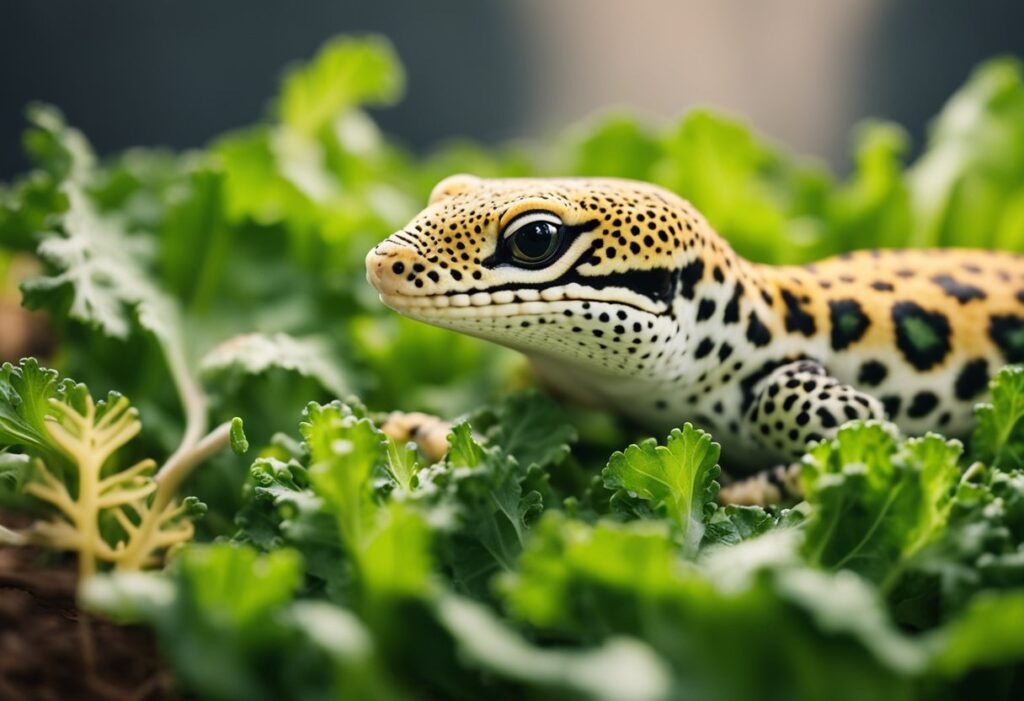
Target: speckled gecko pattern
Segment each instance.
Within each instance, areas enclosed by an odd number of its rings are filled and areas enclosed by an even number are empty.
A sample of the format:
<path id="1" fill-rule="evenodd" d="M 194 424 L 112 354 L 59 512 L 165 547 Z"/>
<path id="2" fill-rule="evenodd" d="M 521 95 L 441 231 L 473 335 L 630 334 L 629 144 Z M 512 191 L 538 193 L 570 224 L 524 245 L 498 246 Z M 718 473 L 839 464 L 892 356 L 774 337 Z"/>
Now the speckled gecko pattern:
<path id="1" fill-rule="evenodd" d="M 973 405 L 984 397 L 991 374 L 1004 364 L 1024 361 L 1024 258 L 1015 254 L 963 249 L 862 251 L 795 268 L 752 264 L 735 253 L 690 203 L 655 185 L 614 179 L 483 179 L 455 175 L 436 186 L 428 205 L 409 225 L 374 248 L 367 257 L 368 277 L 386 305 L 409 317 L 493 341 L 527 354 L 544 384 L 577 401 L 613 410 L 658 433 L 689 420 L 709 430 L 724 446 L 723 463 L 734 469 L 755 469 L 799 456 L 808 442 L 827 436 L 848 419 L 887 417 L 910 435 L 937 429 L 953 436 L 970 431 Z"/>

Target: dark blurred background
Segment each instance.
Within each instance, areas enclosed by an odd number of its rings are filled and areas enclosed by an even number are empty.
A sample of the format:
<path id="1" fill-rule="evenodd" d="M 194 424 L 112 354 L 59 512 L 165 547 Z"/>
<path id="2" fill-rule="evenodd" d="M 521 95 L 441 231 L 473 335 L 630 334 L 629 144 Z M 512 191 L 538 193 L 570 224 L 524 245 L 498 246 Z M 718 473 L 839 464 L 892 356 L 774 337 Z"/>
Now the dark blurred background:
<path id="1" fill-rule="evenodd" d="M 551 133 L 588 114 L 622 105 L 664 120 L 700 104 L 743 115 L 760 130 L 802 152 L 817 155 L 844 170 L 851 126 L 868 115 L 892 119 L 908 128 L 918 148 L 928 120 L 979 60 L 1001 53 L 1024 55 L 1024 3 L 1011 0 L 929 0 L 822 2 L 815 0 L 636 0 L 628 4 L 585 0 L 373 0 L 278 2 L 259 0 L 1 0 L 0 11 L 0 180 L 26 167 L 20 146 L 23 106 L 34 99 L 55 103 L 87 134 L 102 154 L 133 145 L 200 146 L 216 134 L 261 119 L 285 66 L 311 56 L 325 39 L 340 32 L 381 32 L 392 39 L 408 70 L 408 92 L 399 106 L 376 114 L 384 128 L 417 150 L 456 135 L 492 142 Z"/>

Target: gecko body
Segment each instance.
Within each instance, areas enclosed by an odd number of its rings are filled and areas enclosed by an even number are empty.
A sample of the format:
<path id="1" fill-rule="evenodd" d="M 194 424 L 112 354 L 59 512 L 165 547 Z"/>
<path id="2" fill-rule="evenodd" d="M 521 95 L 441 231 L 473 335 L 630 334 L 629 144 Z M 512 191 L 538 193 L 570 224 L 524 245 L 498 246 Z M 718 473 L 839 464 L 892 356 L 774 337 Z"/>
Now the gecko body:
<path id="1" fill-rule="evenodd" d="M 735 253 L 690 203 L 656 185 L 616 179 L 485 179 L 455 175 L 437 185 L 426 208 L 405 227 L 374 248 L 366 258 L 368 278 L 386 305 L 408 317 L 496 342 L 526 354 L 544 383 L 575 401 L 612 410 L 658 433 L 689 420 L 711 432 L 724 445 L 723 462 L 732 469 L 756 469 L 800 456 L 808 442 L 831 436 L 839 425 L 852 419 L 887 418 L 912 435 L 935 429 L 955 437 L 970 431 L 973 405 L 985 396 L 989 379 L 1002 365 L 1024 361 L 1024 260 L 1017 254 L 957 249 L 862 251 L 795 268 L 753 264 Z"/>

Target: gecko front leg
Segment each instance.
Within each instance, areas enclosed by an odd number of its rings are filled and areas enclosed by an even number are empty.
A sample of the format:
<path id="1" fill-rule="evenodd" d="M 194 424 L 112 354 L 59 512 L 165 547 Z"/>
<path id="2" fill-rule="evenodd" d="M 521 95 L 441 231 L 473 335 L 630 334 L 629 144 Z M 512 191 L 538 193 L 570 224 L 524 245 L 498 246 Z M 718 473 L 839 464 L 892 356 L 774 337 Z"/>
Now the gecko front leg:
<path id="1" fill-rule="evenodd" d="M 884 419 L 886 414 L 880 401 L 828 375 L 824 368 L 817 362 L 805 360 L 787 364 L 778 368 L 763 380 L 755 395 L 755 400 L 746 416 L 747 426 L 757 444 L 776 461 L 789 462 L 800 459 L 808 443 L 832 437 L 841 424 L 851 420 Z"/>
<path id="2" fill-rule="evenodd" d="M 781 366 L 764 379 L 756 391 L 755 400 L 745 417 L 748 430 L 768 458 L 778 466 L 727 486 L 720 494 L 720 500 L 726 503 L 765 505 L 778 502 L 787 497 L 800 497 L 799 483 L 800 459 L 809 443 L 833 437 L 840 424 L 853 420 L 886 419 L 881 402 L 828 375 L 818 362 L 803 360 Z"/>

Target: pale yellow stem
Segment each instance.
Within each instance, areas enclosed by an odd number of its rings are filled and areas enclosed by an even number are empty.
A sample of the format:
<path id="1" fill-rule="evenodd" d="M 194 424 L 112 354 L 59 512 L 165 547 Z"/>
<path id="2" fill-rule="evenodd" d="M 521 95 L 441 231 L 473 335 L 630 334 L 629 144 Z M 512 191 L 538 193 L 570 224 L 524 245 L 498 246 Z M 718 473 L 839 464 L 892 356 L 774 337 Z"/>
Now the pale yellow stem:
<path id="1" fill-rule="evenodd" d="M 159 523 L 161 527 L 183 516 L 187 513 L 187 509 L 184 504 L 177 504 L 179 505 L 170 504 L 161 515 L 159 519 Z"/>
<path id="2" fill-rule="evenodd" d="M 134 533 L 138 531 L 137 527 L 126 514 L 123 509 L 117 509 L 113 511 L 114 517 L 125 532 L 130 541 Z"/>
<path id="3" fill-rule="evenodd" d="M 118 472 L 101 480 L 99 486 L 101 493 L 105 492 L 110 489 L 131 479 L 141 477 L 145 479 L 145 473 L 155 468 L 156 464 L 152 459 L 147 458 L 124 470 Z"/>
<path id="4" fill-rule="evenodd" d="M 64 448 L 77 464 L 79 472 L 79 492 L 77 501 L 72 506 L 72 520 L 78 530 L 79 572 L 83 579 L 92 575 L 96 569 L 96 557 L 112 552 L 100 535 L 98 519 L 99 515 L 98 492 L 99 473 L 105 458 L 98 455 L 95 432 L 92 423 L 95 418 L 95 405 L 91 398 L 86 396 L 86 412 L 82 415 L 81 436 L 75 437 L 60 423 L 51 421 L 45 425 L 52 439 Z M 66 404 L 58 403 L 66 418 L 75 423 L 74 409 Z"/>
<path id="5" fill-rule="evenodd" d="M 55 485 L 34 483 L 30 483 L 25 488 L 26 493 L 48 502 L 58 509 L 69 519 L 76 522 L 79 516 L 78 506 L 73 500 L 63 484 L 59 483 Z"/>
<path id="6" fill-rule="evenodd" d="M 157 484 L 150 482 L 143 486 L 129 490 L 122 490 L 105 495 L 100 496 L 97 501 L 99 509 L 106 509 L 129 504 L 149 496 L 157 489 Z"/>
<path id="7" fill-rule="evenodd" d="M 120 417 L 127 408 L 129 403 L 126 397 L 122 396 L 110 405 L 102 418 L 94 424 L 97 431 L 102 431 L 116 419 Z"/>
<path id="8" fill-rule="evenodd" d="M 67 493 L 67 490 L 63 482 L 56 477 L 48 468 L 42 460 L 36 459 L 34 464 L 37 474 L 42 480 L 47 488 L 61 490 Z"/>
<path id="9" fill-rule="evenodd" d="M 69 524 L 62 521 L 45 521 L 34 524 L 33 529 L 24 534 L 28 541 L 34 544 L 41 545 L 55 549 L 78 550 L 82 544 L 80 532 Z"/>
<path id="10" fill-rule="evenodd" d="M 48 402 L 51 406 L 58 410 L 63 420 L 69 421 L 74 427 L 80 431 L 86 427 L 87 422 L 85 417 L 68 404 L 54 398 L 50 398 Z M 52 417 L 47 417 L 47 421 L 57 421 Z"/>
<path id="11" fill-rule="evenodd" d="M 155 550 L 181 542 L 189 541 L 194 534 L 194 528 L 190 522 L 188 522 L 188 527 L 170 531 L 162 531 L 154 540 L 154 545 L 153 550 Z"/>
<path id="12" fill-rule="evenodd" d="M 104 453 L 103 460 L 125 445 L 139 433 L 141 429 L 141 424 L 136 420 L 130 417 L 128 421 L 118 423 L 96 439 L 98 446 L 102 446 Z"/>
<path id="13" fill-rule="evenodd" d="M 48 420 L 45 426 L 52 439 L 63 449 L 65 453 L 74 458 L 77 457 L 82 445 L 81 439 L 70 432 L 60 423 L 54 420 Z"/>

